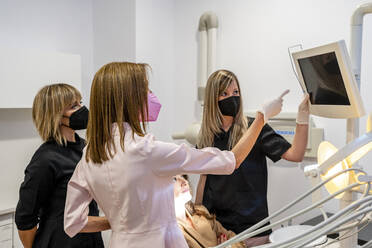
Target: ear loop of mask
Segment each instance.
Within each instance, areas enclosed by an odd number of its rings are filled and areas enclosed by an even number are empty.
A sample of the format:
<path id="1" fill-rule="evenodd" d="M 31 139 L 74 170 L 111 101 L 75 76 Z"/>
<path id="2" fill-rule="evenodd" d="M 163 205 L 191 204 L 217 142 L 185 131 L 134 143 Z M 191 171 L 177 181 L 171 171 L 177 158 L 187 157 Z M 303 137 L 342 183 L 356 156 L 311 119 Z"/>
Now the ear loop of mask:
<path id="1" fill-rule="evenodd" d="M 67 118 L 69 121 L 69 117 L 62 115 L 62 116 L 61 120 L 60 125 L 63 126 L 70 128 L 71 127 L 66 125 L 62 122 L 62 118 Z"/>

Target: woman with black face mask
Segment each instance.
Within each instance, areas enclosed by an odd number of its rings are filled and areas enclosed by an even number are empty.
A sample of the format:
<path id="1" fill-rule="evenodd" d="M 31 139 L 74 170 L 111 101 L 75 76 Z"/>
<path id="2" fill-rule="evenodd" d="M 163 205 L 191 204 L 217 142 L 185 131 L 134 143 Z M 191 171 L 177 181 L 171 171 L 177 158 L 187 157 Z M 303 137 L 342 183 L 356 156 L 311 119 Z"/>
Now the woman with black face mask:
<path id="1" fill-rule="evenodd" d="M 33 121 L 40 136 L 44 142 L 37 150 L 26 168 L 24 180 L 20 187 L 18 204 L 16 209 L 15 220 L 20 238 L 25 248 L 35 247 L 40 248 L 99 248 L 104 247 L 100 232 L 88 225 L 84 231 L 93 233 L 83 233 L 72 238 L 68 237 L 63 228 L 63 222 L 67 185 L 77 164 L 81 158 L 83 149 L 86 142 L 76 134 L 75 130 L 85 129 L 88 121 L 88 109 L 80 104 L 81 96 L 78 90 L 68 84 L 54 84 L 43 87 L 37 94 L 33 103 L 32 113 Z M 92 201 L 89 206 L 89 218 L 88 223 L 99 223 L 103 230 L 110 228 L 107 219 L 103 217 L 98 217 L 98 208 L 96 202 Z"/>
<path id="2" fill-rule="evenodd" d="M 199 182 L 196 198 L 196 203 L 203 204 L 211 213 L 216 215 L 218 221 L 226 228 L 236 233 L 240 233 L 268 216 L 267 195 L 267 175 L 266 156 L 275 162 L 282 158 L 291 161 L 302 162 L 307 142 L 309 112 L 308 97 L 307 95 L 299 107 L 295 137 L 292 145 L 272 129 L 268 124 L 264 125 L 252 149 L 239 168 L 230 175 L 210 175 L 202 176 Z M 197 148 L 213 146 L 223 150 L 229 150 L 237 144 L 245 131 L 258 119 L 246 118 L 243 114 L 241 92 L 238 80 L 234 73 L 226 70 L 218 70 L 210 75 L 207 84 L 205 93 L 203 117 Z M 269 231 L 261 235 L 263 236 L 252 238 L 245 244 L 249 247 L 267 243 Z M 265 124 L 270 116 L 265 113 L 269 105 L 265 104 L 261 111 L 264 115 Z M 289 92 L 285 91 L 279 99 Z"/>

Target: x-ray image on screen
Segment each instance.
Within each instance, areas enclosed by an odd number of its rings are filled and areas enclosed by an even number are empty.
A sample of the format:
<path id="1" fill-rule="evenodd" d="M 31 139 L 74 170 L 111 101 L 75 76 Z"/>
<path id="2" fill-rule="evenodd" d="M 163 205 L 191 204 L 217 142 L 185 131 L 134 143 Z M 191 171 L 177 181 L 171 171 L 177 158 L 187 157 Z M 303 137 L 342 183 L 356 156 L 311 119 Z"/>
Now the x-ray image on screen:
<path id="1" fill-rule="evenodd" d="M 317 105 L 350 105 L 346 90 L 339 66 L 336 56 L 337 55 L 333 52 L 323 54 L 300 59 L 298 61 L 305 84 L 308 92 L 310 96 L 310 103 Z"/>

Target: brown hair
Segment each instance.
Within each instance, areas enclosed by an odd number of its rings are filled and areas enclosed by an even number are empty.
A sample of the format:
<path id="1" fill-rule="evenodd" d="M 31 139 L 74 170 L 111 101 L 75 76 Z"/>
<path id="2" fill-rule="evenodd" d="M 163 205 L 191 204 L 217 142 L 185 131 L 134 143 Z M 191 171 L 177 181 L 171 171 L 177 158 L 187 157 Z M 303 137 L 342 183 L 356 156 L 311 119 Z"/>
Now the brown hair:
<path id="1" fill-rule="evenodd" d="M 200 205 L 195 205 L 190 199 L 185 205 L 185 207 L 189 213 L 193 216 L 196 215 L 203 216 L 207 219 L 209 220 L 213 220 L 216 219 L 216 215 L 215 214 L 211 214 L 204 211 L 200 209 L 199 208 Z"/>
<path id="2" fill-rule="evenodd" d="M 43 141 L 54 139 L 60 146 L 68 143 L 66 139 L 61 132 L 60 128 L 62 116 L 65 109 L 76 101 L 81 101 L 81 95 L 79 91 L 72 86 L 67 84 L 60 83 L 58 84 L 53 84 L 45 86 L 39 90 L 34 99 L 33 104 L 32 111 L 32 115 L 33 121 L 40 136 Z"/>
<path id="3" fill-rule="evenodd" d="M 124 142 L 125 132 L 122 123 L 127 122 L 130 126 L 133 132 L 132 137 L 135 133 L 140 136 L 144 136 L 146 132 L 146 128 L 145 123 L 140 120 L 146 120 L 148 110 L 147 101 L 148 84 L 147 69 L 149 66 L 145 64 L 125 62 L 114 62 L 105 65 L 95 74 L 91 88 L 89 120 L 87 130 L 87 146 L 86 161 L 92 160 L 95 163 L 100 164 L 112 158 L 116 152 L 113 138 L 112 127 L 112 123 L 117 123 L 120 136 L 120 146 L 124 152 Z"/>
<path id="4" fill-rule="evenodd" d="M 217 135 L 221 132 L 223 116 L 218 105 L 218 98 L 230 85 L 234 79 L 237 84 L 240 95 L 240 106 L 237 114 L 234 118 L 231 134 L 229 138 L 228 145 L 230 150 L 239 140 L 248 128 L 247 120 L 243 114 L 243 104 L 239 82 L 236 76 L 233 72 L 226 70 L 218 70 L 210 75 L 207 82 L 204 101 L 203 117 L 197 145 L 198 148 L 210 147 L 213 146 L 214 138 Z"/>

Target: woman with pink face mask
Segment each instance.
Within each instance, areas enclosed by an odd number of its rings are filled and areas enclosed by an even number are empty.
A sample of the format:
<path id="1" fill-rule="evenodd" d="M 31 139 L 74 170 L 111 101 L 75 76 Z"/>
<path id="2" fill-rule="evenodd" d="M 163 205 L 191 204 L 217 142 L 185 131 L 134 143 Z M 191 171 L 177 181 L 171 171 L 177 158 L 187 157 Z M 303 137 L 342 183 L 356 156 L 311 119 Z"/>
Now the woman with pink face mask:
<path id="1" fill-rule="evenodd" d="M 146 133 L 146 123 L 157 119 L 161 105 L 156 97 L 148 88 L 147 65 L 127 62 L 115 62 L 103 66 L 95 75 L 91 89 L 90 108 L 87 132 L 87 145 L 83 153 L 82 159 L 77 166 L 68 185 L 64 221 L 65 232 L 72 238 L 88 224 L 88 204 L 94 198 L 109 221 L 112 231 L 110 243 L 110 248 L 123 247 L 169 247 L 186 248 L 187 244 L 177 224 L 174 207 L 173 184 L 173 176 L 180 174 L 192 173 L 197 174 L 231 174 L 240 164 L 250 151 L 264 124 L 264 118 L 280 113 L 281 101 L 275 100 L 266 104 L 266 111 L 257 112 L 255 121 L 231 151 L 222 151 L 216 148 L 206 148 L 199 150 L 184 145 L 179 145 L 157 141 L 152 134 Z"/>

